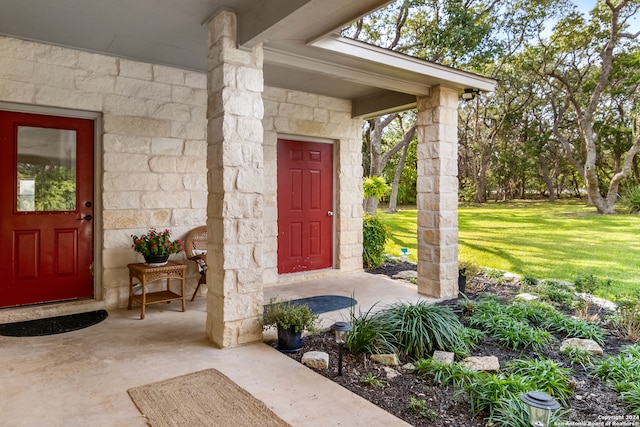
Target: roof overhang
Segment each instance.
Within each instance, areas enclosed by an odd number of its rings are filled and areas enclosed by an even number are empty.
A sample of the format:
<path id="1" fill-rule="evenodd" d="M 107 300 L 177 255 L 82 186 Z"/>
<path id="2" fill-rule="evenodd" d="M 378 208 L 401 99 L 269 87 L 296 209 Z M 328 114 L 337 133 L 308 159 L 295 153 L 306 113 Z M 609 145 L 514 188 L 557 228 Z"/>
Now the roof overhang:
<path id="1" fill-rule="evenodd" d="M 484 91 L 492 91 L 496 81 L 429 62 L 335 35 L 335 30 L 370 12 L 391 2 L 387 0 L 190 0 L 108 0 L 69 0 L 53 2 L 49 0 L 4 0 L 0 17 L 0 35 L 13 37 L 141 61 L 207 72 L 207 21 L 221 10 L 234 10 L 238 17 L 238 36 L 240 48 L 250 48 L 261 43 L 264 48 L 264 79 L 266 85 L 348 99 L 353 102 L 353 116 L 366 117 L 412 108 L 418 96 L 429 96 L 434 85 L 444 85 L 462 92 L 468 88 Z"/>

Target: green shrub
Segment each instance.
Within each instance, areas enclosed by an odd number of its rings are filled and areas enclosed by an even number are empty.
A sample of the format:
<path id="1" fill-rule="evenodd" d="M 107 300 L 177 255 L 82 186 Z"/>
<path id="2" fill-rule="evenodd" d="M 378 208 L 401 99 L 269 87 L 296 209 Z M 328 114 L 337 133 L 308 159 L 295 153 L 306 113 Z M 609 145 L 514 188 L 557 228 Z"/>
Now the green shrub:
<path id="1" fill-rule="evenodd" d="M 551 330 L 562 334 L 569 338 L 574 338 L 591 339 L 602 345 L 604 344 L 604 333 L 600 326 L 594 323 L 582 319 L 571 317 L 563 316 L 559 319 L 549 319 L 542 324 Z"/>
<path id="2" fill-rule="evenodd" d="M 365 267 L 370 268 L 381 265 L 384 261 L 384 248 L 390 234 L 389 229 L 375 216 L 365 214 L 363 217 L 363 261 Z"/>
<path id="3" fill-rule="evenodd" d="M 569 346 L 562 350 L 561 354 L 568 358 L 572 364 L 580 364 L 585 371 L 589 367 L 593 365 L 594 357 L 593 353 L 588 350 L 576 347 Z"/>
<path id="4" fill-rule="evenodd" d="M 630 414 L 635 415 L 640 415 L 640 384 L 631 384 L 629 388 L 621 393 L 621 397 L 624 402 L 628 405 Z"/>
<path id="5" fill-rule="evenodd" d="M 627 391 L 632 384 L 640 384 L 640 344 L 633 344 L 623 348 L 619 355 L 613 356 L 607 356 L 594 366 L 593 373 L 599 377 L 620 392 Z"/>
<path id="6" fill-rule="evenodd" d="M 533 327 L 524 319 L 517 319 L 510 313 L 508 307 L 502 304 L 491 303 L 491 300 L 487 299 L 480 302 L 476 307 L 469 321 L 472 327 L 476 327 L 488 333 L 498 341 L 504 347 L 516 350 L 530 348 L 534 350 L 539 350 L 553 339 L 550 333 L 544 330 Z"/>
<path id="7" fill-rule="evenodd" d="M 576 291 L 582 293 L 595 294 L 596 290 L 600 287 L 601 283 L 593 274 L 589 274 L 584 276 L 580 275 L 576 278 L 574 283 Z"/>
<path id="8" fill-rule="evenodd" d="M 524 378 L 536 389 L 544 392 L 556 398 L 561 405 L 568 406 L 569 399 L 573 392 L 569 385 L 569 382 L 572 376 L 572 369 L 561 367 L 559 364 L 552 360 L 542 358 L 540 359 L 520 359 L 510 362 L 506 366 L 510 374 L 520 376 Z"/>
<path id="9" fill-rule="evenodd" d="M 611 320 L 614 325 L 621 331 L 622 331 L 627 339 L 634 341 L 640 341 L 640 299 L 637 295 L 633 297 L 622 297 L 616 301 L 618 308 Z"/>
<path id="10" fill-rule="evenodd" d="M 491 417 L 496 408 L 500 407 L 505 401 L 520 399 L 520 395 L 529 391 L 530 384 L 523 378 L 519 376 L 507 376 L 500 374 L 493 374 L 479 373 L 465 388 L 469 396 L 472 413 L 476 414 L 487 411 Z"/>
<path id="11" fill-rule="evenodd" d="M 423 399 L 418 399 L 411 397 L 407 407 L 410 413 L 414 414 L 421 417 L 433 422 L 437 419 L 437 414 L 434 410 L 429 407 L 427 402 Z"/>
<path id="12" fill-rule="evenodd" d="M 618 202 L 622 209 L 621 210 L 628 213 L 636 213 L 640 212 L 640 186 L 628 186 L 622 193 L 620 200 Z"/>
<path id="13" fill-rule="evenodd" d="M 423 300 L 414 304 L 404 303 L 396 303 L 385 308 L 374 315 L 375 320 L 381 324 L 383 329 L 394 335 L 395 339 L 393 343 L 401 356 L 405 356 L 414 360 L 424 358 L 432 354 L 434 350 L 441 350 L 468 353 L 468 346 L 461 337 L 461 331 L 464 327 L 460 322 L 456 314 L 449 307 L 430 304 Z"/>
<path id="14" fill-rule="evenodd" d="M 414 373 L 419 376 L 431 378 L 434 384 L 445 386 L 451 385 L 457 389 L 461 389 L 472 382 L 474 378 L 478 375 L 478 372 L 464 365 L 457 363 L 451 364 L 447 364 L 434 360 L 431 357 L 426 359 L 421 359 L 415 362 L 415 366 Z"/>
<path id="15" fill-rule="evenodd" d="M 582 299 L 575 295 L 574 291 L 570 286 L 550 280 L 545 280 L 537 287 L 536 292 L 540 297 L 541 299 L 551 301 L 565 306 L 571 308 L 573 308 L 582 303 Z"/>
<path id="16" fill-rule="evenodd" d="M 379 200 L 391 192 L 391 187 L 387 184 L 385 179 L 380 176 L 369 176 L 363 178 L 363 194 L 364 198 L 373 197 Z"/>
<path id="17" fill-rule="evenodd" d="M 373 318 L 371 314 L 372 307 L 365 313 L 360 313 L 356 315 L 352 306 L 350 313 L 350 322 L 352 329 L 347 336 L 346 347 L 350 353 L 355 354 L 368 353 L 368 354 L 391 353 L 397 353 L 396 347 L 393 344 L 395 338 L 393 334 L 385 330 L 377 319 Z"/>

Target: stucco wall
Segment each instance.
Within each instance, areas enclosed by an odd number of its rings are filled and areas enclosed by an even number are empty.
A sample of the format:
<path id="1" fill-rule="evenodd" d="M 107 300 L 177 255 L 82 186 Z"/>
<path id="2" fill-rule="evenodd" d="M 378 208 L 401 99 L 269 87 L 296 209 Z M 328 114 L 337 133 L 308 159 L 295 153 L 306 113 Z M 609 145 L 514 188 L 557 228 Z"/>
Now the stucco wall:
<path id="1" fill-rule="evenodd" d="M 130 247 L 130 235 L 142 232 L 152 226 L 171 229 L 174 237 L 183 238 L 191 228 L 205 223 L 207 198 L 206 167 L 207 144 L 206 139 L 206 74 L 62 48 L 4 37 L 0 37 L 0 101 L 98 112 L 102 114 L 103 129 L 98 131 L 102 139 L 101 171 L 97 172 L 102 188 L 101 215 L 97 215 L 96 233 L 102 228 L 102 290 L 107 307 L 125 306 L 128 296 L 128 272 L 125 264 L 143 260 Z M 361 158 L 360 121 L 351 119 L 349 101 L 265 87 L 264 150 L 266 184 L 265 193 L 265 257 L 264 284 L 279 282 L 277 273 L 276 144 L 278 133 L 329 139 L 335 143 L 336 191 L 336 267 L 345 272 L 362 268 L 361 251 Z M 195 287 L 197 273 L 190 264 L 187 283 L 189 291 Z M 171 256 L 177 260 L 184 260 L 184 254 Z"/>

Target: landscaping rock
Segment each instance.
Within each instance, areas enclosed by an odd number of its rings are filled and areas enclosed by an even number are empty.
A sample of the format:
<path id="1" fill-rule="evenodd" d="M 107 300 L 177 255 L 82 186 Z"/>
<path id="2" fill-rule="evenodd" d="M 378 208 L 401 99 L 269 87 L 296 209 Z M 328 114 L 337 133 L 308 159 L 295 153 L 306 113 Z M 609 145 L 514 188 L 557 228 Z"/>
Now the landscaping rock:
<path id="1" fill-rule="evenodd" d="M 464 359 L 461 363 L 473 370 L 478 371 L 494 372 L 500 370 L 500 364 L 498 358 L 495 356 L 478 356 L 476 357 L 469 357 Z"/>
<path id="2" fill-rule="evenodd" d="M 594 341 L 589 339 L 570 338 L 563 341 L 560 347 L 560 353 L 564 350 L 569 347 L 573 347 L 578 348 L 585 350 L 597 355 L 602 355 L 604 352 L 600 345 Z"/>
<path id="3" fill-rule="evenodd" d="M 412 363 L 408 363 L 404 365 L 403 364 L 402 368 L 410 372 L 415 370 L 416 368 L 414 364 Z"/>
<path id="4" fill-rule="evenodd" d="M 401 375 L 398 371 L 392 368 L 384 366 L 386 367 L 382 368 L 384 369 L 387 379 L 392 379 L 397 377 Z"/>
<path id="5" fill-rule="evenodd" d="M 603 309 L 614 311 L 617 309 L 617 305 L 610 301 L 603 298 L 597 297 L 587 293 L 576 293 L 578 296 L 589 303 L 599 307 Z"/>
<path id="6" fill-rule="evenodd" d="M 514 296 L 515 299 L 520 299 L 525 301 L 529 301 L 538 300 L 539 298 L 538 296 L 530 294 L 531 293 L 521 293 Z"/>
<path id="7" fill-rule="evenodd" d="M 376 362 L 381 363 L 386 366 L 398 366 L 400 363 L 397 355 L 395 354 L 374 354 L 370 356 L 371 360 Z"/>
<path id="8" fill-rule="evenodd" d="M 311 351 L 303 354 L 301 362 L 306 366 L 316 369 L 328 369 L 329 363 L 329 356 L 326 352 L 316 351 Z"/>
<path id="9" fill-rule="evenodd" d="M 454 362 L 455 358 L 455 354 L 451 352 L 440 351 L 436 350 L 433 354 L 432 359 L 441 363 L 448 365 L 452 365 Z"/>
<path id="10" fill-rule="evenodd" d="M 407 271 L 402 271 L 392 276 L 393 279 L 408 279 L 417 278 L 417 271 L 409 270 L 405 270 Z"/>

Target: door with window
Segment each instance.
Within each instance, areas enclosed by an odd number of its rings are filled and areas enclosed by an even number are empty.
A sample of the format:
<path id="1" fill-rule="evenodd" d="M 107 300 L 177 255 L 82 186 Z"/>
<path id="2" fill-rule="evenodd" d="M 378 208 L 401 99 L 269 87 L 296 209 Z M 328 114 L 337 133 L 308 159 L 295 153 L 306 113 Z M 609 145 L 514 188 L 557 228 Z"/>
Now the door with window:
<path id="1" fill-rule="evenodd" d="M 278 186 L 277 198 L 278 212 L 278 270 L 280 274 L 327 268 L 332 267 L 333 253 L 333 150 L 332 144 L 305 142 L 280 139 L 278 143 L 278 160 L 277 164 Z"/>
<path id="2" fill-rule="evenodd" d="M 93 172 L 94 120 L 0 111 L 0 307 L 7 307 L 93 297 Z"/>

